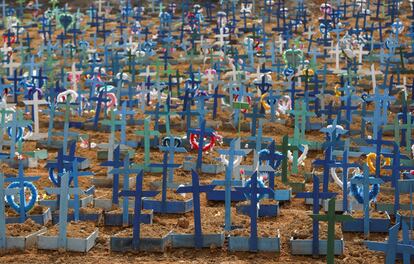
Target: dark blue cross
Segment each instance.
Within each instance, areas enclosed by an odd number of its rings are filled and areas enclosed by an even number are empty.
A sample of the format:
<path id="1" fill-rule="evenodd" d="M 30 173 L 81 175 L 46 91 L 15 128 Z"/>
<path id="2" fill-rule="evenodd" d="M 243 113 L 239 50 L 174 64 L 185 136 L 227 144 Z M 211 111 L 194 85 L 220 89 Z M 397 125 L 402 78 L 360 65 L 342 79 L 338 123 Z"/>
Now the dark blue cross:
<path id="1" fill-rule="evenodd" d="M 100 166 L 112 167 L 115 169 L 119 169 L 123 164 L 123 163 L 120 159 L 120 147 L 119 145 L 114 149 L 113 160 L 111 161 L 106 161 L 100 164 Z M 120 204 L 119 203 L 119 192 L 118 194 L 119 188 L 119 174 L 114 172 L 113 177 L 112 196 L 112 203 L 116 205 Z"/>
<path id="2" fill-rule="evenodd" d="M 199 186 L 199 175 L 192 169 L 192 186 L 182 186 L 177 189 L 177 193 L 192 193 L 193 198 L 194 216 L 194 224 L 195 232 L 194 236 L 195 248 L 202 248 L 203 244 L 202 229 L 201 223 L 200 204 L 200 193 L 212 191 L 215 187 L 215 185 L 207 185 Z"/>
<path id="3" fill-rule="evenodd" d="M 161 212 L 166 212 L 167 208 L 167 202 L 166 204 L 167 198 L 167 187 L 168 189 L 167 182 L 167 173 L 168 169 L 171 169 L 178 168 L 182 165 L 178 164 L 169 164 L 168 161 L 168 152 L 164 152 L 163 159 L 163 163 L 161 164 L 150 164 L 150 167 L 161 168 L 162 168 L 162 191 L 161 208 Z"/>
<path id="4" fill-rule="evenodd" d="M 221 98 L 225 98 L 225 95 L 223 94 L 219 94 L 219 87 L 217 84 L 214 89 L 214 93 L 210 96 L 213 97 L 213 117 L 212 115 L 213 120 L 215 120 L 217 115 L 218 104 L 218 100 Z"/>
<path id="5" fill-rule="evenodd" d="M 252 113 L 244 113 L 244 117 L 247 118 L 251 118 L 251 136 L 254 137 L 256 136 L 256 132 L 257 120 L 261 118 L 264 118 L 265 116 L 264 114 L 260 113 L 260 111 L 256 102 L 253 107 L 253 109 Z"/>
<path id="6" fill-rule="evenodd" d="M 152 197 L 157 195 L 158 191 L 142 191 L 143 185 L 143 172 L 144 171 L 140 170 L 136 177 L 136 186 L 135 190 L 122 190 L 119 195 L 125 197 L 123 200 L 128 202 L 128 197 L 134 197 L 135 201 L 134 202 L 134 211 L 133 230 L 133 234 L 132 241 L 133 249 L 139 250 L 140 246 L 140 225 L 141 221 L 142 199 L 144 197 Z"/>
<path id="7" fill-rule="evenodd" d="M 70 172 L 70 180 L 73 181 L 73 187 L 75 188 L 79 188 L 79 186 L 78 177 L 82 177 L 95 175 L 91 172 L 85 172 L 87 171 L 79 172 L 78 169 L 78 163 L 77 159 L 73 159 L 75 160 L 72 163 L 72 169 Z M 79 194 L 74 193 L 74 221 L 79 221 Z"/>
<path id="8" fill-rule="evenodd" d="M 123 164 L 123 168 L 119 167 L 117 168 L 113 168 L 109 173 L 113 175 L 118 174 L 118 175 L 122 175 L 124 176 L 123 183 L 123 191 L 127 191 L 129 188 L 129 176 L 136 173 L 139 174 L 141 173 L 141 169 L 136 169 L 131 167 L 130 165 L 130 161 L 129 154 L 126 154 L 124 157 Z M 123 213 L 123 224 L 126 225 L 128 224 L 128 209 L 129 203 L 128 199 L 123 199 L 122 209 Z M 120 193 L 119 196 L 123 196 Z"/>
<path id="9" fill-rule="evenodd" d="M 345 139 L 344 149 L 341 162 L 336 162 L 330 167 L 335 168 L 342 168 L 343 196 L 344 197 L 343 202 L 343 211 L 348 211 L 348 198 L 347 200 L 348 194 L 348 183 L 347 185 L 348 179 L 348 169 L 353 168 L 355 168 L 359 166 L 359 164 L 355 162 L 353 163 L 349 163 L 349 139 Z"/>
<path id="10" fill-rule="evenodd" d="M 200 128 L 198 129 L 188 129 L 189 133 L 193 134 L 198 135 L 198 141 L 199 139 L 198 146 L 198 153 L 196 165 L 196 169 L 201 169 L 202 163 L 202 159 L 204 143 L 204 138 L 213 136 L 214 132 L 212 129 L 208 128 L 206 128 L 206 121 L 203 119 L 200 125 Z"/>
<path id="11" fill-rule="evenodd" d="M 296 198 L 312 198 L 313 204 L 313 214 L 319 214 L 320 206 L 320 200 L 328 199 L 333 198 L 337 195 L 337 193 L 327 192 L 322 192 L 322 194 L 319 190 L 319 178 L 315 175 L 313 175 L 313 192 L 306 192 L 298 193 L 296 194 Z M 318 256 L 319 254 L 319 222 L 317 219 L 313 219 L 313 231 L 312 248 L 312 252 L 314 256 Z"/>
<path id="12" fill-rule="evenodd" d="M 95 96 L 90 98 L 91 101 L 96 101 L 96 110 L 95 115 L 93 121 L 93 126 L 94 130 L 97 130 L 98 128 L 99 118 L 101 110 L 102 104 L 103 103 L 105 103 L 109 101 L 109 99 L 103 98 L 104 92 L 106 91 L 102 90 L 101 90 L 98 95 L 98 97 Z"/>
<path id="13" fill-rule="evenodd" d="M 250 227 L 249 250 L 252 251 L 258 251 L 258 245 L 257 222 L 257 209 L 258 211 L 257 204 L 259 203 L 258 196 L 260 194 L 267 194 L 271 197 L 274 197 L 274 192 L 269 188 L 264 188 L 258 187 L 257 171 L 255 171 L 251 177 L 251 187 L 235 187 L 237 190 L 242 192 L 249 196 L 250 202 L 249 213 L 251 221 L 250 222 Z"/>
<path id="14" fill-rule="evenodd" d="M 265 151 L 266 150 L 267 151 L 261 152 L 259 157 L 259 161 L 267 161 L 272 168 L 274 170 L 268 172 L 269 178 L 269 186 L 273 191 L 275 188 L 275 183 L 274 179 L 275 175 L 275 170 L 279 167 L 281 163 L 284 158 L 284 156 L 281 152 L 277 151 L 276 150 L 276 145 L 274 139 Z"/>
<path id="15" fill-rule="evenodd" d="M 362 184 L 363 186 L 363 199 L 364 221 L 364 233 L 365 237 L 369 237 L 369 232 L 370 218 L 369 211 L 370 207 L 369 202 L 369 191 L 370 193 L 369 186 L 371 184 L 380 184 L 384 182 L 382 180 L 378 178 L 370 177 L 369 172 L 369 170 L 366 164 L 364 164 L 363 173 L 363 178 L 361 179 L 354 179 L 356 178 L 351 179 L 351 184 Z M 344 185 L 346 184 L 345 182 Z"/>
<path id="16" fill-rule="evenodd" d="M 188 100 L 187 103 L 188 105 L 185 110 L 181 112 L 179 112 L 177 113 L 183 116 L 183 117 L 186 116 L 186 122 L 187 134 L 187 138 L 189 138 L 191 127 L 191 117 L 194 116 L 198 116 L 201 114 L 197 111 L 192 111 L 190 106 L 190 102 Z"/>

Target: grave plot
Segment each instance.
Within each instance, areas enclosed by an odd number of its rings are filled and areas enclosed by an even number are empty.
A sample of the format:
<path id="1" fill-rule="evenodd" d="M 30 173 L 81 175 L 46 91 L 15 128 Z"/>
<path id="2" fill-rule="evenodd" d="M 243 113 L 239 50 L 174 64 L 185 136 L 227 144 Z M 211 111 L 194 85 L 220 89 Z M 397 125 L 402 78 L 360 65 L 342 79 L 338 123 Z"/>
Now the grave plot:
<path id="1" fill-rule="evenodd" d="M 414 261 L 413 215 L 414 145 L 413 138 L 414 118 L 414 4 L 410 1 L 279 0 L 163 1 L 130 1 L 0 0 L 0 210 L 0 263 L 71 263 L 165 262 L 362 263 L 410 263 Z"/>

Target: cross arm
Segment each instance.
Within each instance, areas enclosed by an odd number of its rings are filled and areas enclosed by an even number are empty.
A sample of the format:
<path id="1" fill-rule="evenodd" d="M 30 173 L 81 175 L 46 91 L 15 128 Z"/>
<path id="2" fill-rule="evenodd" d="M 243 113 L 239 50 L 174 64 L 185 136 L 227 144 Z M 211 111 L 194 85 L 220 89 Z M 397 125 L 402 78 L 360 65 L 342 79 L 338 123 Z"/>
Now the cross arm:
<path id="1" fill-rule="evenodd" d="M 76 195 L 81 195 L 85 194 L 85 192 L 79 188 L 69 188 L 68 193 L 69 195 L 73 195 L 78 194 Z M 57 194 L 57 195 L 61 194 L 61 190 L 58 188 L 54 188 L 46 187 L 45 190 L 49 195 L 52 194 Z"/>
<path id="2" fill-rule="evenodd" d="M 177 188 L 176 192 L 179 193 L 192 193 L 194 189 L 194 187 L 192 186 L 182 186 L 178 188 Z M 199 190 L 199 192 L 206 192 L 211 191 L 217 186 L 215 185 L 205 185 L 201 186 L 198 186 Z"/>

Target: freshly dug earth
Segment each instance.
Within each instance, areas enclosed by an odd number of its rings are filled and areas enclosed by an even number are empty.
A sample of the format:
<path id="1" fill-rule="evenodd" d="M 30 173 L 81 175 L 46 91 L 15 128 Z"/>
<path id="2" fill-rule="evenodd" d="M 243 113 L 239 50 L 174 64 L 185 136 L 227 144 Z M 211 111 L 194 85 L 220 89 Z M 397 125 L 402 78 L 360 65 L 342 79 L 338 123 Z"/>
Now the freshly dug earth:
<path id="1" fill-rule="evenodd" d="M 156 224 L 149 225 L 143 224 L 141 224 L 140 231 L 140 238 L 161 238 L 167 235 L 171 230 L 166 227 L 162 225 Z M 121 237 L 132 237 L 133 233 L 132 228 L 128 228 L 124 230 L 115 235 Z"/>
<path id="2" fill-rule="evenodd" d="M 387 214 L 385 212 L 381 212 L 373 211 L 371 209 L 370 214 L 370 218 L 377 219 L 384 219 L 388 218 Z M 353 211 L 351 215 L 352 217 L 357 218 L 363 218 L 364 216 L 364 212 L 362 211 Z"/>
<path id="3" fill-rule="evenodd" d="M 92 222 L 69 222 L 67 226 L 67 237 L 76 238 L 86 238 L 90 236 L 95 230 L 96 228 L 94 223 Z M 56 225 L 46 231 L 45 235 L 48 236 L 58 236 L 59 232 L 59 227 L 60 226 Z"/>
<path id="4" fill-rule="evenodd" d="M 167 192 L 167 200 L 174 201 L 185 201 L 192 198 L 192 194 L 190 193 L 185 193 L 184 195 L 179 193 L 176 193 L 175 191 L 168 189 Z M 153 198 L 156 200 L 161 201 L 162 199 L 162 192 L 160 192 Z"/>
<path id="5" fill-rule="evenodd" d="M 116 208 L 113 210 L 105 212 L 105 214 L 122 214 L 123 212 L 122 208 Z M 141 209 L 141 214 L 151 214 L 152 210 Z M 134 213 L 134 209 L 132 208 L 128 208 L 128 213 L 132 214 Z"/>
<path id="6" fill-rule="evenodd" d="M 40 215 L 44 213 L 47 209 L 48 208 L 40 205 L 36 205 L 27 213 L 30 215 Z M 5 208 L 6 216 L 11 217 L 16 217 L 20 215 L 13 209 L 9 207 L 7 207 Z"/>
<path id="7" fill-rule="evenodd" d="M 42 226 L 36 223 L 32 220 L 28 219 L 23 223 L 6 224 L 6 236 L 16 237 L 25 236 L 32 234 L 42 229 Z"/>

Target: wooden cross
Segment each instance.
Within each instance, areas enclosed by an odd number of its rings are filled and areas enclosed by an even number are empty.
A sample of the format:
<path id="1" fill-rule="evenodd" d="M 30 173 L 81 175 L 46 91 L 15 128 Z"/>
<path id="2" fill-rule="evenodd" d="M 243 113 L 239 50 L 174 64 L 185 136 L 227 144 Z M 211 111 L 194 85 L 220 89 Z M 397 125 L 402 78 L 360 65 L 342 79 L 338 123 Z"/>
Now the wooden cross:
<path id="1" fill-rule="evenodd" d="M 259 202 L 258 197 L 259 194 L 267 194 L 271 197 L 274 197 L 274 192 L 270 188 L 266 188 L 258 187 L 257 171 L 255 171 L 251 177 L 251 187 L 236 187 L 236 190 L 241 191 L 249 196 L 250 204 L 249 208 L 250 222 L 250 227 L 249 250 L 252 251 L 258 251 L 258 244 L 257 223 L 257 214 L 258 206 L 257 206 Z"/>
<path id="2" fill-rule="evenodd" d="M 71 97 L 72 96 L 68 95 L 65 102 L 62 103 L 58 103 L 58 107 L 59 106 L 63 109 L 64 113 L 64 129 L 63 133 L 59 132 L 55 133 L 61 136 L 62 134 L 64 138 L 63 141 L 63 152 L 66 153 L 67 151 L 67 147 L 68 137 L 77 135 L 77 133 L 71 132 L 69 132 L 70 116 L 72 109 L 75 109 L 79 106 L 75 103 L 71 103 Z"/>
<path id="3" fill-rule="evenodd" d="M 215 185 L 205 185 L 199 186 L 199 177 L 197 173 L 192 169 L 192 186 L 182 186 L 177 189 L 177 193 L 192 193 L 193 198 L 194 218 L 194 224 L 195 232 L 194 236 L 195 248 L 202 248 L 203 244 L 202 229 L 201 221 L 200 204 L 200 193 L 212 191 L 215 187 Z"/>
<path id="4" fill-rule="evenodd" d="M 48 194 L 56 194 L 60 196 L 59 203 L 59 225 L 58 248 L 65 250 L 67 247 L 67 216 L 68 212 L 69 196 L 74 194 L 81 195 L 86 193 L 79 188 L 69 188 L 69 172 L 64 172 L 61 176 L 61 186 L 58 188 L 54 188 L 46 187 L 45 190 Z"/>
<path id="5" fill-rule="evenodd" d="M 220 155 L 229 155 L 228 165 L 226 167 L 224 186 L 225 186 L 225 230 L 230 232 L 231 228 L 231 199 L 232 177 L 233 173 L 235 160 L 235 156 L 243 156 L 247 155 L 248 151 L 240 149 L 240 138 L 236 138 L 238 139 L 233 139 L 230 143 L 230 150 L 217 150 Z M 236 180 L 240 180 L 239 178 Z"/>
<path id="6" fill-rule="evenodd" d="M 160 135 L 159 131 L 155 131 L 150 129 L 150 118 L 149 116 L 144 119 L 144 130 L 140 131 L 136 131 L 135 134 L 144 137 L 144 168 L 147 169 L 150 163 L 150 137 L 153 136 L 160 136 Z"/>
<path id="7" fill-rule="evenodd" d="M 109 173 L 113 175 L 122 175 L 124 176 L 123 181 L 123 186 L 122 190 L 125 191 L 129 190 L 129 176 L 136 173 L 139 174 L 143 170 L 133 168 L 130 164 L 130 158 L 128 153 L 124 157 L 123 164 L 122 168 L 120 167 L 112 169 Z M 122 213 L 123 225 L 128 225 L 128 211 L 129 203 L 128 199 L 123 199 L 122 209 Z M 120 193 L 119 196 L 123 196 Z"/>
<path id="8" fill-rule="evenodd" d="M 276 145 L 274 140 L 272 140 L 272 141 L 268 147 L 266 148 L 264 152 L 259 154 L 259 162 L 261 161 L 265 161 L 270 165 L 273 170 L 275 170 L 280 166 L 281 162 L 284 158 L 283 154 L 280 152 L 276 151 Z M 269 177 L 269 186 L 273 191 L 275 188 L 275 184 L 274 179 L 275 173 L 274 171 L 270 171 L 269 173 L 268 171 Z"/>
<path id="9" fill-rule="evenodd" d="M 315 175 L 313 175 L 313 192 L 301 193 L 296 193 L 296 198 L 311 198 L 313 202 L 313 214 L 319 214 L 320 208 L 320 200 L 329 199 L 333 198 L 338 194 L 336 193 L 326 192 L 322 192 L 322 194 L 319 190 L 319 178 Z M 319 254 L 319 224 L 318 220 L 314 218 L 313 221 L 313 229 L 312 250 L 313 256 L 318 256 Z"/>
<path id="10" fill-rule="evenodd" d="M 304 100 L 302 100 L 300 104 L 300 108 L 298 109 L 292 110 L 289 112 L 295 116 L 294 123 L 295 124 L 294 129 L 293 145 L 299 147 L 300 143 L 300 141 L 304 139 L 304 137 L 306 126 L 306 122 L 308 117 L 312 117 L 316 115 L 315 113 L 311 112 L 308 111 Z M 294 150 L 293 151 L 292 173 L 297 173 L 298 171 L 298 166 L 297 162 L 298 158 L 298 149 Z M 299 120 L 301 120 L 301 122 L 299 125 Z"/>
<path id="11" fill-rule="evenodd" d="M 46 100 L 42 99 L 39 100 L 39 92 L 35 91 L 33 95 L 33 99 L 31 100 L 24 100 L 23 103 L 27 105 L 32 105 L 33 109 L 32 108 L 32 113 L 34 124 L 34 128 L 33 133 L 30 139 L 34 140 L 38 140 L 47 137 L 47 133 L 40 133 L 39 122 L 39 106 L 42 105 L 47 105 L 48 103 Z"/>
<path id="12" fill-rule="evenodd" d="M 370 211 L 369 188 L 370 184 L 380 184 L 384 182 L 382 180 L 378 178 L 370 177 L 369 172 L 369 170 L 366 164 L 364 164 L 363 173 L 363 178 L 361 179 L 357 179 L 355 178 L 351 179 L 351 184 L 362 184 L 363 186 L 363 198 L 364 220 L 364 236 L 369 238 Z M 346 184 L 345 182 L 344 185 Z"/>
<path id="13" fill-rule="evenodd" d="M 102 125 L 106 125 L 110 127 L 110 134 L 107 151 L 108 153 L 108 161 L 112 161 L 113 159 L 113 154 L 115 142 L 115 137 L 116 127 L 123 124 L 122 120 L 120 120 L 116 119 L 117 113 L 117 112 L 111 109 L 110 112 L 111 119 L 110 120 L 106 119 L 102 121 L 101 122 Z M 110 170 L 110 169 L 111 168 L 107 169 Z"/>
<path id="14" fill-rule="evenodd" d="M 104 162 L 99 165 L 101 166 L 106 166 L 110 167 L 114 169 L 118 169 L 124 164 L 120 159 L 120 146 L 118 145 L 113 152 L 113 158 L 110 162 L 109 160 Z M 113 175 L 112 173 L 113 178 L 112 193 L 112 203 L 116 205 L 120 204 L 119 203 L 119 194 L 118 189 L 119 191 L 119 175 L 118 173 L 114 173 Z M 108 176 L 109 178 L 109 173 Z"/>
<path id="15" fill-rule="evenodd" d="M 293 151 L 298 149 L 298 147 L 296 146 L 292 146 L 289 144 L 289 140 L 288 135 L 284 135 L 282 139 L 282 144 L 277 146 L 276 145 L 276 150 L 280 151 L 284 157 L 282 161 L 282 181 L 284 184 L 288 183 L 288 177 L 287 179 L 288 173 L 288 152 L 289 150 Z"/>
<path id="16" fill-rule="evenodd" d="M 12 54 L 9 58 L 9 60 L 7 64 L 3 64 L 3 68 L 7 68 L 8 70 L 8 76 L 11 76 L 12 73 L 16 71 L 15 70 L 19 69 L 19 68 L 21 64 L 22 63 L 14 62 L 13 60 L 13 56 Z"/>
<path id="17" fill-rule="evenodd" d="M 10 154 L 10 159 L 13 159 L 15 156 L 15 147 L 16 141 L 17 139 L 19 145 L 18 148 L 19 153 L 21 154 L 21 147 L 23 134 L 19 137 L 21 138 L 17 138 L 17 133 L 19 128 L 24 128 L 32 122 L 24 119 L 22 111 L 18 110 L 16 110 L 13 114 L 13 120 L 6 122 L 6 127 L 10 127 L 12 131 L 11 135 Z"/>
<path id="18" fill-rule="evenodd" d="M 125 196 L 124 201 L 129 201 L 128 197 L 133 197 L 135 201 L 134 204 L 134 210 L 133 231 L 133 235 L 132 239 L 133 249 L 139 250 L 140 244 L 140 229 L 141 221 L 142 199 L 144 197 L 151 197 L 155 196 L 160 192 L 156 191 L 142 191 L 143 185 L 143 171 L 141 170 L 138 174 L 137 172 L 135 190 L 123 190 L 120 192 L 120 196 Z"/>
<path id="19" fill-rule="evenodd" d="M 404 235 L 403 241 L 400 242 L 398 236 L 400 224 L 398 223 L 390 228 L 388 238 L 386 242 L 382 242 L 366 241 L 365 245 L 371 250 L 384 252 L 386 256 L 385 261 L 386 264 L 391 264 L 396 263 L 397 254 L 403 254 L 403 264 L 409 264 L 412 255 L 414 255 L 414 245 L 410 244 L 410 243 L 406 238 L 406 234 L 408 234 L 408 230 L 407 225 L 404 221 L 402 221 L 403 229 L 403 237 Z"/>
<path id="20" fill-rule="evenodd" d="M 75 158 L 72 162 L 72 167 L 70 173 L 70 181 L 74 182 L 73 183 L 73 188 L 78 188 L 79 186 L 79 177 L 91 176 L 94 175 L 93 173 L 88 171 L 84 171 L 80 172 L 78 169 L 78 159 Z M 75 222 L 79 221 L 79 211 L 80 199 L 79 194 L 75 193 L 74 196 L 74 220 Z"/>
<path id="21" fill-rule="evenodd" d="M 6 247 L 6 222 L 5 203 L 5 199 L 0 199 L 0 249 L 5 251 Z M 7 195 L 15 195 L 19 193 L 19 190 L 18 190 L 14 188 L 12 189 L 8 188 L 4 188 L 4 174 L 0 172 L 0 197 L 4 197 Z M 4 5 L 4 0 L 3 3 Z"/>
<path id="22" fill-rule="evenodd" d="M 20 223 L 23 223 L 26 219 L 26 213 L 27 213 L 25 208 L 26 206 L 26 198 L 24 182 L 31 182 L 36 181 L 40 179 L 40 176 L 37 176 L 25 177 L 24 173 L 23 162 L 20 160 L 19 162 L 18 173 L 17 177 L 13 177 L 7 178 L 3 181 L 6 182 L 16 182 L 19 184 L 17 188 L 18 189 L 19 199 L 19 219 Z M 37 199 L 33 197 L 32 197 L 32 199 Z M 33 192 L 32 195 L 34 195 Z"/>
<path id="23" fill-rule="evenodd" d="M 162 164 L 150 164 L 150 167 L 161 168 L 162 168 L 162 188 L 161 207 L 161 211 L 162 213 L 166 212 L 167 208 L 167 202 L 166 204 L 167 198 L 167 187 L 168 189 L 167 182 L 167 172 L 168 170 L 172 171 L 177 168 L 181 166 L 180 164 L 168 163 L 168 152 L 164 152 L 163 156 L 163 160 Z"/>
<path id="24" fill-rule="evenodd" d="M 167 146 L 159 146 L 159 149 L 164 152 L 168 152 L 169 156 L 169 163 L 172 164 L 174 163 L 174 153 L 176 152 L 181 153 L 185 153 L 187 152 L 185 148 L 181 147 L 175 146 L 173 138 L 173 136 L 169 135 L 169 142 Z M 174 173 L 173 169 L 169 169 L 168 172 L 169 174 L 167 184 L 168 187 L 174 186 Z"/>
<path id="25" fill-rule="evenodd" d="M 327 249 L 327 263 L 330 264 L 334 264 L 334 254 L 335 232 L 335 223 L 337 222 L 350 221 L 354 219 L 349 215 L 339 215 L 335 214 L 335 206 L 336 198 L 333 198 L 329 200 L 328 207 L 328 211 L 326 215 L 316 214 L 312 214 L 311 217 L 316 220 L 319 221 L 326 221 L 328 222 L 328 226 Z M 314 200 L 315 201 L 312 202 L 317 203 L 319 202 Z"/>
<path id="26" fill-rule="evenodd" d="M 202 156 L 204 144 L 205 137 L 211 137 L 213 134 L 213 130 L 209 128 L 206 128 L 206 121 L 203 119 L 200 125 L 200 128 L 198 129 L 188 129 L 188 130 L 190 133 L 198 135 L 199 144 L 198 147 L 198 154 L 197 158 L 196 167 L 197 170 L 201 170 L 202 162 Z"/>

